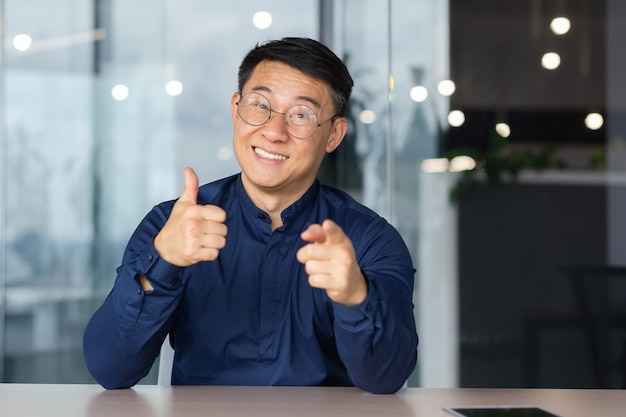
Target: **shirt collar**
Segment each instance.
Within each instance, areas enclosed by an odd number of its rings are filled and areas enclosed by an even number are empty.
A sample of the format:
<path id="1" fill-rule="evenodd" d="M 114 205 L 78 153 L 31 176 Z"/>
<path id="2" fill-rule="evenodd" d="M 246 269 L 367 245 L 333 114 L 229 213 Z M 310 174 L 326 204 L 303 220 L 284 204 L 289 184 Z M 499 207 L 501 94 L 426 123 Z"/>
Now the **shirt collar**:
<path id="1" fill-rule="evenodd" d="M 286 226 L 297 216 L 311 207 L 319 194 L 320 184 L 318 180 L 316 180 L 300 199 L 284 210 L 281 214 L 283 225 Z M 256 207 L 245 191 L 240 173 L 237 180 L 235 183 L 236 193 L 240 198 L 241 203 L 245 210 L 259 219 L 269 221 L 269 215 L 260 208 Z"/>

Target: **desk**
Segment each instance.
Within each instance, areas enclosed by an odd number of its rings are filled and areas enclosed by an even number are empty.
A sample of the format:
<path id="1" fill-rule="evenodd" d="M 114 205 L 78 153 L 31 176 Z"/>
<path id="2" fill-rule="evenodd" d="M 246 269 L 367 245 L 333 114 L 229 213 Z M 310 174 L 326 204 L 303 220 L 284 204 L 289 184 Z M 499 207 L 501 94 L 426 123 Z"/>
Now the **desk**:
<path id="1" fill-rule="evenodd" d="M 355 388 L 305 387 L 170 387 L 154 385 L 140 385 L 128 390 L 107 391 L 96 385 L 0 384 L 0 415 L 4 417 L 119 417 L 123 416 L 142 417 L 193 417 L 197 416 L 258 417 L 439 417 L 450 416 L 440 409 L 445 405 L 494 405 L 499 404 L 538 405 L 567 417 L 616 417 L 625 415 L 626 401 L 626 391 L 622 390 L 495 389 L 440 389 L 410 388 L 404 389 L 393 395 L 377 395 L 366 393 Z"/>

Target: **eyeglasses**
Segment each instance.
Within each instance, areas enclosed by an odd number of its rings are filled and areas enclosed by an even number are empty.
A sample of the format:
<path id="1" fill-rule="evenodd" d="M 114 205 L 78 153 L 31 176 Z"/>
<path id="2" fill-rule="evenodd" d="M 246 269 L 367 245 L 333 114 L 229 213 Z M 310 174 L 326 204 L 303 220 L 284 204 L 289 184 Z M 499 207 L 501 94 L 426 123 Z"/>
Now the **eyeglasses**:
<path id="1" fill-rule="evenodd" d="M 309 107 L 304 105 L 295 105 L 283 113 L 276 111 L 272 109 L 268 99 L 260 93 L 251 92 L 242 96 L 237 103 L 239 115 L 244 122 L 253 126 L 260 126 L 268 122 L 271 118 L 273 113 L 281 115 L 285 117 L 285 127 L 289 134 L 296 138 L 303 139 L 311 137 L 321 125 L 329 121 L 333 121 L 340 115 L 335 115 L 328 119 L 318 123 L 317 113 Z"/>

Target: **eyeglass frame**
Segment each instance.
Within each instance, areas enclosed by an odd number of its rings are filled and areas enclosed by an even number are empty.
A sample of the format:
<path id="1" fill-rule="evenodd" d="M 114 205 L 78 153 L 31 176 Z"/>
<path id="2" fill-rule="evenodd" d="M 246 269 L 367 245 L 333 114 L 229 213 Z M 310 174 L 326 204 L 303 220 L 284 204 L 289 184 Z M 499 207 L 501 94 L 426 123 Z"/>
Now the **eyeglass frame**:
<path id="1" fill-rule="evenodd" d="M 273 113 L 284 116 L 285 120 L 284 125 L 288 133 L 295 138 L 300 139 L 307 139 L 311 137 L 316 133 L 318 128 L 329 121 L 333 122 L 338 118 L 342 115 L 336 114 L 321 122 L 317 122 L 314 129 L 310 135 L 305 137 L 299 137 L 294 135 L 289 130 L 290 124 L 286 116 L 294 107 L 304 107 L 310 109 L 315 116 L 316 122 L 318 118 L 317 112 L 309 106 L 302 104 L 297 104 L 292 106 L 285 112 L 279 112 L 273 109 L 270 100 L 262 94 L 256 91 L 251 91 L 244 94 L 241 92 L 237 92 L 240 96 L 238 101 L 236 102 L 238 115 L 241 119 L 245 123 L 251 126 L 262 126 L 269 122 L 272 118 Z M 244 97 L 251 94 L 257 94 L 267 101 L 269 108 L 269 114 L 267 119 L 263 122 L 259 124 L 254 124 L 247 121 L 241 114 L 239 104 Z"/>

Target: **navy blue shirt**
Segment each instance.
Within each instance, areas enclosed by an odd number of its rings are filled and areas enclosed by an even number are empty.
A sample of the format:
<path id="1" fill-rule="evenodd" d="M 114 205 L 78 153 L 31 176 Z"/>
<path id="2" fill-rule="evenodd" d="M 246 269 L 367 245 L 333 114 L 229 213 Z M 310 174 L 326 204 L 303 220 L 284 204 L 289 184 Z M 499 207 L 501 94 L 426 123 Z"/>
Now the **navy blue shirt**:
<path id="1" fill-rule="evenodd" d="M 357 386 L 369 392 L 388 393 L 398 390 L 416 366 L 417 342 L 412 300 L 414 269 L 406 246 L 395 229 L 382 218 L 341 191 L 315 182 L 300 200 L 281 213 L 283 225 L 272 232 L 269 215 L 256 207 L 244 191 L 240 174 L 199 187 L 198 204 L 217 205 L 226 211 L 228 232 L 226 242 L 217 259 L 182 268 L 173 265 L 160 258 L 153 245 L 153 239 L 168 219 L 175 201 L 165 202 L 153 208 L 142 221 L 129 241 L 113 288 L 86 328 L 84 336 L 84 353 L 87 365 L 94 378 L 106 388 L 121 388 L 133 386 L 148 373 L 168 332 L 175 350 L 171 384 L 214 385 L 306 385 Z M 368 282 L 368 296 L 360 306 L 345 306 L 331 301 L 325 290 L 310 287 L 304 267 L 296 258 L 296 251 L 306 244 L 299 236 L 308 226 L 332 218 L 353 242 L 358 263 Z M 145 293 L 136 278 L 143 273 L 155 289 Z"/>

